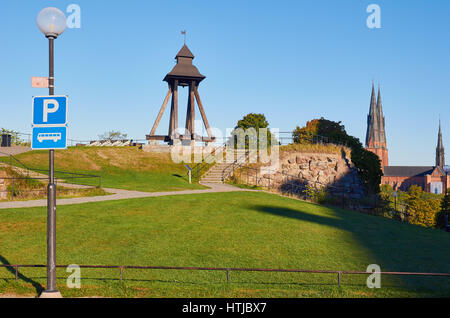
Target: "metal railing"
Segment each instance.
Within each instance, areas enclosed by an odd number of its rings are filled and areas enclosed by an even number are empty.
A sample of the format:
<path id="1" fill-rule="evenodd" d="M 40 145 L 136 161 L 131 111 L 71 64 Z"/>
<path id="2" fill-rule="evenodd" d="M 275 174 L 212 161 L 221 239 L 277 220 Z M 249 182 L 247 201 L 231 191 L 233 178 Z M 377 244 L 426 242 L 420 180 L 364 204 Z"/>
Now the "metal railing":
<path id="1" fill-rule="evenodd" d="M 148 270 L 177 270 L 200 271 L 220 271 L 226 273 L 227 284 L 231 281 L 230 276 L 230 272 L 270 272 L 293 273 L 325 274 L 333 274 L 337 275 L 337 282 L 340 287 L 341 285 L 343 275 L 371 275 L 375 273 L 383 275 L 415 276 L 444 277 L 450 277 L 450 273 L 403 272 L 371 272 L 359 271 L 337 270 L 317 270 L 295 269 L 284 269 L 262 268 L 246 268 L 224 267 L 189 267 L 167 266 L 147 266 L 125 265 L 76 265 L 80 268 L 101 269 L 119 269 L 120 273 L 120 283 L 122 283 L 124 279 L 123 275 L 125 269 Z M 46 265 L 29 265 L 7 264 L 0 264 L 0 268 L 10 268 L 14 269 L 16 282 L 19 278 L 19 268 L 46 268 Z M 57 268 L 67 268 L 71 265 L 56 265 Z"/>
<path id="2" fill-rule="evenodd" d="M 11 185 L 9 190 L 4 191 L 0 191 L 2 193 L 11 193 L 11 199 L 13 200 L 16 195 L 16 191 L 19 190 L 22 192 L 47 192 L 43 189 L 39 189 L 21 190 L 17 187 L 16 181 L 23 180 L 29 181 L 30 180 L 36 180 L 41 182 L 44 180 L 48 180 L 48 176 L 37 177 L 39 176 L 31 177 L 29 173 L 35 173 L 43 175 L 47 174 L 48 170 L 41 169 L 31 168 L 11 154 L 0 152 L 0 153 L 9 156 L 9 167 L 13 170 L 15 166 L 20 169 L 25 170 L 26 176 L 22 177 L 15 176 L 9 177 L 1 177 L 0 179 L 5 180 L 11 180 Z M 100 175 L 95 175 L 71 172 L 63 171 L 55 171 L 55 182 L 57 185 L 63 183 L 63 184 L 78 185 L 90 186 L 98 188 L 101 188 L 102 184 L 102 179 Z M 97 183 L 93 185 L 91 184 L 83 184 L 79 182 L 75 183 L 76 180 L 80 180 L 82 179 L 97 179 Z M 19 174 L 21 173 L 15 172 Z"/>
<path id="3" fill-rule="evenodd" d="M 223 156 L 223 153 L 227 146 L 228 142 L 228 140 L 227 140 L 220 146 L 214 148 L 207 156 L 203 158 L 201 162 L 195 165 L 192 169 L 192 178 L 197 181 L 199 180 L 201 176 L 214 162 L 208 162 L 211 161 L 216 155 L 216 153 L 220 151 Z"/>

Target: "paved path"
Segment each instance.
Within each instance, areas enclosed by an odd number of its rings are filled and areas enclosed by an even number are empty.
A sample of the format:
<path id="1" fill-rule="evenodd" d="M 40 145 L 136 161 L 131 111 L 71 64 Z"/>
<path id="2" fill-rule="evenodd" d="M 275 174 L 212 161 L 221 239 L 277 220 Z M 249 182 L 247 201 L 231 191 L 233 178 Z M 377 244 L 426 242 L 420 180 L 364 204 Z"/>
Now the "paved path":
<path id="1" fill-rule="evenodd" d="M 19 154 L 31 151 L 31 149 L 30 147 L 20 146 L 14 146 L 12 147 L 0 147 L 0 157 L 3 157 L 13 155 L 13 156 Z"/>
<path id="2" fill-rule="evenodd" d="M 226 184 L 204 183 L 202 184 L 210 188 L 209 189 L 197 190 L 170 191 L 166 192 L 145 192 L 125 190 L 120 189 L 102 188 L 107 192 L 113 194 L 104 196 L 84 197 L 79 198 L 61 199 L 57 199 L 57 205 L 67 205 L 87 203 L 128 199 L 165 196 L 176 195 L 210 193 L 229 192 L 238 191 L 257 191 L 255 190 L 242 189 Z M 47 199 L 42 200 L 20 201 L 4 202 L 0 202 L 0 209 L 22 208 L 39 207 L 47 206 Z"/>

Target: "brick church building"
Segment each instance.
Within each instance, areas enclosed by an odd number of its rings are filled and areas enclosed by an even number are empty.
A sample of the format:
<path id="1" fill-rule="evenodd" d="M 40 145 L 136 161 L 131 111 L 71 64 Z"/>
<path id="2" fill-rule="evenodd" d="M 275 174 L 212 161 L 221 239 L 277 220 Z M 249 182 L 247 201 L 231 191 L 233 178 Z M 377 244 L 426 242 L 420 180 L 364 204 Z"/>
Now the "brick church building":
<path id="1" fill-rule="evenodd" d="M 376 99 L 375 95 L 375 88 L 372 84 L 372 91 L 369 114 L 367 120 L 366 149 L 378 155 L 380 159 L 384 175 L 380 184 L 389 184 L 396 190 L 406 191 L 413 185 L 418 185 L 425 191 L 438 194 L 445 192 L 445 189 L 450 188 L 450 175 L 448 175 L 448 166 L 445 166 L 445 154 L 442 139 L 442 133 L 440 121 L 439 123 L 438 141 L 436 151 L 436 160 L 434 166 L 389 166 L 388 153 L 385 129 L 385 119 L 383 113 L 380 88 L 378 88 L 378 95 Z"/>

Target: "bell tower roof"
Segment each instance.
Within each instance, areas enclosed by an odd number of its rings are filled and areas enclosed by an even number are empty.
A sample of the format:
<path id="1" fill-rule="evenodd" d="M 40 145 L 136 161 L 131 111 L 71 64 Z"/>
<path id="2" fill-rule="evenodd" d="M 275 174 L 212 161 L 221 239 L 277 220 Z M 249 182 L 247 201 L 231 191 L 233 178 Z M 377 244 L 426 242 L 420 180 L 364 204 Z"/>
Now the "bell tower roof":
<path id="1" fill-rule="evenodd" d="M 184 45 L 180 50 L 176 56 L 177 63 L 173 69 L 165 76 L 164 81 L 169 82 L 176 80 L 178 80 L 180 86 L 188 86 L 190 81 L 195 80 L 197 84 L 201 82 L 206 77 L 200 73 L 196 66 L 193 65 L 194 55 L 186 45 Z"/>
<path id="2" fill-rule="evenodd" d="M 190 58 L 194 59 L 194 55 L 193 54 L 186 45 L 185 43 L 178 53 L 175 58 L 178 59 L 179 57 L 183 57 Z"/>

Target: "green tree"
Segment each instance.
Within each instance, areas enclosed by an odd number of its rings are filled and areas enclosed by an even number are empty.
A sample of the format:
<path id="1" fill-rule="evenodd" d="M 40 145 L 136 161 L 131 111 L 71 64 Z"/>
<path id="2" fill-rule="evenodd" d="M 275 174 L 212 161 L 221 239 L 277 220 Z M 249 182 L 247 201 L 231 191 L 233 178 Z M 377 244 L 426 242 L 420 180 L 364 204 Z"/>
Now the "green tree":
<path id="1" fill-rule="evenodd" d="M 256 144 L 259 150 L 259 138 L 267 138 L 267 146 L 270 148 L 272 136 L 269 128 L 269 124 L 264 114 L 249 113 L 239 120 L 232 134 L 236 148 L 238 141 L 238 130 L 242 129 L 244 133 L 249 133 L 245 137 L 245 148 L 248 149 L 251 141 Z M 260 135 L 260 129 L 267 128 L 267 136 L 263 135 Z"/>
<path id="2" fill-rule="evenodd" d="M 107 140 L 112 141 L 123 140 L 127 138 L 127 134 L 124 134 L 119 131 L 110 131 L 98 136 L 102 140 Z"/>
<path id="3" fill-rule="evenodd" d="M 423 226 L 428 227 L 435 227 L 437 223 L 437 214 L 439 213 L 441 206 L 441 200 L 440 196 L 427 194 L 423 192 L 422 187 L 414 185 L 409 188 L 408 193 L 409 197 L 407 201 L 407 211 L 409 215 L 408 219 L 409 223 Z"/>
<path id="4" fill-rule="evenodd" d="M 441 229 L 445 228 L 447 220 L 446 219 L 446 215 L 448 219 L 448 217 L 450 205 L 449 190 L 447 189 L 441 202 L 441 209 L 438 214 L 437 212 L 436 219 L 436 227 Z"/>

